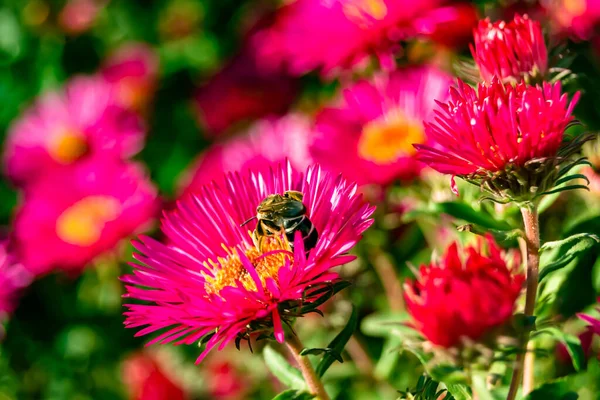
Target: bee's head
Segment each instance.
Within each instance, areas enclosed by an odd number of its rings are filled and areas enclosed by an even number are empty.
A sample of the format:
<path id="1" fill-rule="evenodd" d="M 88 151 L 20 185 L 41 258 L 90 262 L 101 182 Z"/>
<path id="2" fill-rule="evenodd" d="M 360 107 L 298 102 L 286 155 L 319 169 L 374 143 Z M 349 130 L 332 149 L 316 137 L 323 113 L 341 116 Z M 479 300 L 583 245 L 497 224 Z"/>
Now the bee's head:
<path id="1" fill-rule="evenodd" d="M 261 202 L 257 208 L 257 217 L 260 219 L 270 220 L 274 221 L 283 218 L 290 218 L 305 214 L 306 208 L 302 202 L 303 194 L 295 191 L 286 191 L 283 195 L 279 194 L 274 194 L 270 195 Z"/>

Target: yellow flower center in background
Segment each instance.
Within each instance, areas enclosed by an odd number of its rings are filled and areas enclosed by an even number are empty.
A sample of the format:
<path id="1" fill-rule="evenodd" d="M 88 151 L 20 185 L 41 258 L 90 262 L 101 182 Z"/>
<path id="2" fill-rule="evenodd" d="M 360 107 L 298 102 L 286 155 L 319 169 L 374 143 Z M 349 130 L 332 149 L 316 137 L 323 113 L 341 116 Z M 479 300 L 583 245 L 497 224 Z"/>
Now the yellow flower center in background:
<path id="1" fill-rule="evenodd" d="M 151 88 L 147 85 L 135 78 L 123 78 L 119 83 L 117 91 L 117 94 L 120 104 L 126 107 L 138 111 L 142 111 L 146 102 Z"/>
<path id="2" fill-rule="evenodd" d="M 49 154 L 58 162 L 65 164 L 71 163 L 79 158 L 87 152 L 88 148 L 86 140 L 79 132 L 68 129 L 64 129 L 53 137 L 49 145 Z"/>
<path id="3" fill-rule="evenodd" d="M 257 291 L 255 282 L 250 275 L 240 259 L 239 254 L 240 249 L 232 248 L 227 248 L 224 244 L 223 246 L 229 254 L 225 257 L 220 257 L 215 261 L 210 260 L 204 263 L 205 267 L 213 271 L 214 278 L 205 274 L 205 289 L 209 294 L 218 293 L 225 287 L 230 286 L 236 286 L 236 281 L 240 281 L 246 290 Z M 253 246 L 246 249 L 244 253 L 246 257 L 254 267 L 264 288 L 267 278 L 273 278 L 277 283 L 279 270 L 288 259 L 291 266 L 293 259 L 293 255 L 290 251 L 289 245 L 286 240 L 264 240 L 261 250 Z"/>
<path id="4" fill-rule="evenodd" d="M 59 238 L 67 243 L 78 246 L 90 246 L 97 242 L 100 238 L 103 230 L 106 223 L 115 219 L 120 215 L 121 207 L 119 200 L 111 196 L 106 196 L 98 195 L 85 197 L 68 208 L 58 217 L 56 224 L 56 231 Z"/>
<path id="5" fill-rule="evenodd" d="M 418 143 L 423 143 L 425 139 L 424 129 L 421 123 L 417 121 L 409 119 L 400 113 L 395 113 L 384 118 L 373 121 L 364 126 L 358 144 L 358 153 L 360 157 L 378 164 L 387 164 L 395 162 L 398 158 L 415 155 L 416 150 L 411 144 Z"/>
<path id="6" fill-rule="evenodd" d="M 384 19 L 387 14 L 387 7 L 384 0 L 355 0 L 343 2 L 343 13 L 350 19 L 355 19 L 359 21 L 366 22 L 366 17 L 378 20 Z"/>
<path id="7" fill-rule="evenodd" d="M 579 16 L 584 14 L 586 10 L 587 6 L 585 0 L 563 0 L 563 4 L 564 8 L 567 12 L 568 13 L 575 16 Z"/>

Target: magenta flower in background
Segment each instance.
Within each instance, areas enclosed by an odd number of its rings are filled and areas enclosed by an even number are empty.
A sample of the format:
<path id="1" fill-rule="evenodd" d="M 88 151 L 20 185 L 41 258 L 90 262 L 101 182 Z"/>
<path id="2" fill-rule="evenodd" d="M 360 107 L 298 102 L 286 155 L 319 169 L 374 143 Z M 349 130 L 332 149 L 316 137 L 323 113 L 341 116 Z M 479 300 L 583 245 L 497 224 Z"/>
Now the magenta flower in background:
<path id="1" fill-rule="evenodd" d="M 0 243 L 0 322 L 9 314 L 13 311 L 17 303 L 19 292 L 31 283 L 33 276 L 19 261 L 13 252 L 9 250 L 9 240 L 2 240 Z M 0 337 L 2 328 L 0 326 Z"/>
<path id="2" fill-rule="evenodd" d="M 571 101 L 562 91 L 560 83 L 553 84 L 545 83 L 541 86 L 530 86 L 522 82 L 514 86 L 494 79 L 490 84 L 480 84 L 476 90 L 460 80 L 457 88 L 450 89 L 450 99 L 436 108 L 434 121 L 425 124 L 427 135 L 436 145 L 414 144 L 418 151 L 417 157 L 439 172 L 459 176 L 472 181 L 484 179 L 490 190 L 499 194 L 521 199 L 530 198 L 538 189 L 542 191 L 555 183 L 551 178 L 557 164 L 565 160 L 560 154 L 565 129 L 573 119 L 572 112 L 579 96 L 578 92 Z M 523 174 L 529 174 L 528 185 L 522 185 Z"/>
<path id="3" fill-rule="evenodd" d="M 304 171 L 312 163 L 308 148 L 312 129 L 312 122 L 306 117 L 300 114 L 290 114 L 280 118 L 270 118 L 258 121 L 242 134 L 214 144 L 197 159 L 181 181 L 180 186 L 184 188 L 184 192 L 194 192 L 199 190 L 205 185 L 213 181 L 224 184 L 224 174 L 230 172 L 244 172 L 250 170 L 267 172 L 273 164 L 289 161 L 295 171 Z"/>
<path id="4" fill-rule="evenodd" d="M 118 105 L 112 85 L 97 77 L 76 77 L 71 80 L 62 91 L 46 93 L 11 126 L 5 143 L 4 154 L 4 162 L 7 175 L 14 181 L 21 184 L 31 181 L 59 166 L 69 165 L 82 158 L 95 153 L 109 154 L 116 158 L 125 158 L 136 154 L 143 146 L 145 132 L 138 116 Z"/>
<path id="5" fill-rule="evenodd" d="M 448 89 L 452 82 L 448 75 L 432 67 L 418 67 L 420 68 L 403 69 L 377 76 L 371 81 L 361 81 L 345 89 L 343 100 L 339 106 L 324 109 L 317 116 L 314 136 L 311 147 L 311 153 L 316 162 L 331 171 L 340 172 L 346 177 L 360 184 L 387 184 L 397 179 L 405 180 L 416 178 L 422 167 L 414 156 L 416 152 L 413 147 L 413 143 L 424 143 L 428 141 L 422 121 L 431 117 L 437 99 L 443 101 L 447 98 Z"/>
<path id="6" fill-rule="evenodd" d="M 116 101 L 121 107 L 139 111 L 143 110 L 152 98 L 155 90 L 159 67 L 159 60 L 157 55 L 152 48 L 145 44 L 132 42 L 121 46 L 111 53 L 102 66 L 100 73 L 109 83 L 115 86 L 115 93 Z"/>
<path id="7" fill-rule="evenodd" d="M 548 1 L 544 3 L 548 9 L 550 15 L 558 31 L 568 34 L 574 38 L 580 40 L 589 40 L 596 34 L 597 28 L 600 24 L 600 3 L 596 0 L 558 0 L 556 1 Z"/>
<path id="8" fill-rule="evenodd" d="M 488 82 L 497 77 L 505 81 L 519 82 L 522 78 L 537 77 L 545 77 L 548 71 L 548 55 L 540 23 L 532 20 L 526 15 L 516 15 L 512 21 L 500 21 L 492 23 L 489 18 L 479 21 L 478 27 L 474 31 L 474 46 L 470 45 L 471 51 L 483 79 Z"/>
<path id="9" fill-rule="evenodd" d="M 377 0 L 299 0 L 280 8 L 274 24 L 256 35 L 253 44 L 261 56 L 260 60 L 269 65 L 286 65 L 294 75 L 303 74 L 318 68 L 324 73 L 329 73 L 336 69 L 349 68 L 366 61 L 370 55 L 376 54 L 387 69 L 393 65 L 393 53 L 399 47 L 398 42 L 417 33 L 415 25 L 421 15 L 438 6 L 442 1 L 437 0 L 413 1 Z"/>
<path id="10" fill-rule="evenodd" d="M 141 328 L 137 336 L 167 329 L 149 343 L 193 344 L 206 335 L 212 334 L 197 362 L 201 361 L 212 348 L 218 345 L 219 351 L 233 340 L 247 339 L 254 330 L 272 330 L 277 341 L 284 342 L 283 322 L 295 318 L 300 309 L 323 297 L 322 289 L 338 279 L 338 274 L 330 270 L 355 258 L 346 254 L 360 239 L 362 234 L 372 223 L 370 217 L 375 209 L 363 201 L 355 185 L 322 171 L 319 167 L 310 167 L 305 176 L 295 176 L 289 163 L 287 167 L 277 166 L 267 173 L 255 172 L 228 175 L 225 185 L 209 184 L 180 201 L 175 210 L 165 213 L 161 229 L 168 239 L 168 246 L 148 237 L 142 237 L 134 244 L 139 253 L 133 256 L 138 260 L 133 275 L 124 276 L 128 298 L 143 300 L 149 304 L 127 304 L 126 328 Z M 240 224 L 256 214 L 256 208 L 268 195 L 281 194 L 289 190 L 302 191 L 306 214 L 319 234 L 317 245 L 307 253 L 300 232 L 296 233 L 292 248 L 285 237 L 268 237 L 258 249 L 249 234 L 257 226 L 255 221 L 241 228 Z"/>
<path id="11" fill-rule="evenodd" d="M 254 53 L 247 48 L 236 56 L 220 71 L 197 90 L 194 100 L 198 120 L 208 136 L 218 136 L 232 126 L 237 124 L 272 115 L 281 115 L 287 111 L 295 99 L 300 87 L 298 81 L 284 73 L 280 69 L 268 69 L 260 66 Z"/>
<path id="12" fill-rule="evenodd" d="M 427 266 L 421 266 L 416 280 L 405 284 L 405 298 L 408 311 L 413 319 L 412 325 L 428 340 L 438 346 L 448 348 L 461 345 L 462 337 L 477 341 L 495 328 L 500 327 L 510 320 L 515 308 L 515 303 L 520 294 L 525 277 L 516 271 L 520 261 L 517 253 L 508 254 L 503 252 L 490 235 L 484 241 L 481 237 L 476 244 L 459 250 L 457 243 L 452 244 L 438 262 L 434 262 Z"/>
<path id="13" fill-rule="evenodd" d="M 23 203 L 17 214 L 14 224 L 15 245 L 23 264 L 35 274 L 43 274 L 55 268 L 77 273 L 88 263 L 101 254 L 110 251 L 124 238 L 139 230 L 155 216 L 158 210 L 157 191 L 148 179 L 144 170 L 139 164 L 123 162 L 104 157 L 87 158 L 73 166 L 58 168 L 26 187 Z"/>

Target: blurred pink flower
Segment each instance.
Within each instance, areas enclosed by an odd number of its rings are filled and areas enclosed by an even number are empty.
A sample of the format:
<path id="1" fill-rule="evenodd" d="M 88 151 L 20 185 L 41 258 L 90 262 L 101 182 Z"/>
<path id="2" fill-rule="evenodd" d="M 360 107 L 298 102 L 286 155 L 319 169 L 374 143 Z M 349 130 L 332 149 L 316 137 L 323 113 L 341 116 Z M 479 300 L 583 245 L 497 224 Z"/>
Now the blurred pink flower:
<path id="1" fill-rule="evenodd" d="M 237 400 L 246 398 L 246 394 L 249 388 L 251 382 L 247 374 L 243 374 L 235 364 L 227 360 L 218 359 L 215 357 L 209 360 L 204 366 L 204 371 L 209 392 L 213 400 Z"/>
<path id="2" fill-rule="evenodd" d="M 600 2 L 596 0 L 546 0 L 544 3 L 548 10 L 550 15 L 558 30 L 566 33 L 579 40 L 589 40 L 594 36 L 600 23 Z"/>
<path id="3" fill-rule="evenodd" d="M 236 56 L 205 84 L 198 89 L 194 101 L 198 119 L 201 126 L 205 129 L 207 136 L 218 136 L 235 124 L 276 114 L 284 114 L 293 102 L 299 90 L 299 81 L 281 72 L 281 69 L 264 69 L 259 66 L 256 59 L 256 55 L 246 48 Z"/>
<path id="4" fill-rule="evenodd" d="M 142 329 L 135 336 L 161 331 L 150 343 L 193 344 L 207 335 L 212 335 L 196 362 L 201 361 L 216 345 L 220 351 L 233 340 L 247 340 L 256 330 L 271 331 L 278 342 L 284 342 L 283 323 L 292 323 L 289 316 L 295 317 L 317 300 L 326 299 L 328 287 L 340 277 L 331 269 L 355 259 L 347 253 L 360 239 L 363 232 L 371 225 L 374 208 L 365 203 L 354 184 L 322 171 L 317 167 L 310 167 L 305 175 L 294 176 L 289 165 L 274 165 L 268 173 L 250 172 L 228 175 L 224 185 L 209 184 L 180 201 L 175 210 L 166 213 L 162 222 L 162 229 L 170 244 L 166 245 L 148 237 L 142 237 L 134 244 L 137 251 L 133 274 L 124 276 L 128 298 L 142 300 L 148 304 L 127 304 L 125 327 Z M 273 193 L 281 195 L 290 190 L 302 192 L 307 216 L 319 234 L 317 242 L 313 249 L 306 249 L 300 232 L 296 232 L 292 246 L 285 235 L 267 236 L 261 244 L 255 244 L 250 233 L 256 226 L 255 220 L 242 227 L 241 223 L 256 214 L 256 206 Z"/>
<path id="5" fill-rule="evenodd" d="M 112 86 L 99 77 L 76 77 L 69 82 L 63 91 L 46 93 L 13 124 L 9 131 L 4 150 L 4 163 L 7 174 L 14 181 L 21 184 L 34 180 L 58 166 L 69 165 L 82 158 L 95 153 L 112 154 L 116 158 L 125 158 L 133 155 L 143 148 L 144 132 L 139 116 L 118 106 Z"/>
<path id="6" fill-rule="evenodd" d="M 448 89 L 452 82 L 450 76 L 432 67 L 420 67 L 399 70 L 378 75 L 371 81 L 363 80 L 345 89 L 342 104 L 335 108 L 326 108 L 317 115 L 315 132 L 311 147 L 311 153 L 315 161 L 327 169 L 339 173 L 360 184 L 387 184 L 397 179 L 405 180 L 416 178 L 422 168 L 414 156 L 416 152 L 413 143 L 426 143 L 427 139 L 422 121 L 429 118 L 432 114 L 436 100 L 446 101 Z"/>
<path id="7" fill-rule="evenodd" d="M 24 265 L 35 274 L 43 274 L 55 268 L 77 273 L 97 256 L 114 248 L 119 241 L 133 233 L 149 221 L 158 212 L 157 193 L 141 165 L 100 157 L 86 159 L 73 166 L 58 168 L 26 187 L 23 205 L 18 212 L 14 224 L 15 246 Z"/>
<path id="8" fill-rule="evenodd" d="M 182 388 L 165 374 L 156 358 L 147 352 L 140 351 L 127 357 L 123 364 L 122 373 L 122 378 L 127 390 L 129 400 L 184 400 L 188 398 Z"/>
<path id="9" fill-rule="evenodd" d="M 524 78 L 533 77 L 546 77 L 548 66 L 548 56 L 540 22 L 531 20 L 527 15 L 515 15 L 512 21 L 500 21 L 492 23 L 489 18 L 479 21 L 478 27 L 474 32 L 474 46 L 471 44 L 471 52 L 478 66 L 481 75 L 484 80 L 489 82 L 495 77 L 505 80 L 517 82 Z"/>
<path id="10" fill-rule="evenodd" d="M 31 283 L 33 277 L 31 273 L 24 268 L 17 258 L 14 253 L 9 250 L 9 240 L 0 240 L 0 322 L 5 316 L 13 311 L 16 305 L 19 292 Z"/>
<path id="11" fill-rule="evenodd" d="M 115 95 L 117 103 L 125 108 L 141 111 L 150 102 L 155 90 L 159 66 L 159 60 L 157 55 L 152 48 L 143 43 L 135 43 L 131 42 L 121 46 L 111 53 L 102 66 L 100 73 L 109 83 L 115 86 Z"/>
<path id="12" fill-rule="evenodd" d="M 80 34 L 88 30 L 93 26 L 98 15 L 108 0 L 67 0 L 58 17 L 58 21 L 59 25 L 66 33 L 75 35 Z"/>
<path id="13" fill-rule="evenodd" d="M 242 134 L 214 144 L 195 161 L 191 169 L 183 178 L 180 186 L 184 188 L 184 192 L 194 192 L 214 180 L 223 184 L 225 173 L 230 172 L 244 172 L 251 169 L 257 171 L 267 171 L 275 163 L 282 163 L 288 160 L 296 171 L 304 171 L 312 163 L 308 150 L 310 135 L 312 127 L 311 122 L 307 117 L 299 114 L 290 114 L 280 118 L 271 118 L 258 121 Z"/>
<path id="14" fill-rule="evenodd" d="M 399 47 L 398 42 L 418 33 L 414 24 L 422 14 L 438 6 L 442 0 L 407 1 L 389 0 L 297 0 L 281 8 L 278 13 L 274 25 L 256 34 L 253 43 L 260 55 L 260 59 L 267 65 L 287 65 L 293 74 L 303 74 L 315 69 L 320 69 L 324 73 L 328 73 L 337 68 L 349 68 L 367 60 L 370 55 L 375 53 L 386 68 L 393 65 L 393 52 Z"/>
<path id="15" fill-rule="evenodd" d="M 440 261 L 421 267 L 415 281 L 408 281 L 405 286 L 405 298 L 408 311 L 414 321 L 413 326 L 428 340 L 434 344 L 445 348 L 460 346 L 461 338 L 480 339 L 493 329 L 501 326 L 511 319 L 515 308 L 515 303 L 520 294 L 525 277 L 520 273 L 516 273 L 516 268 L 520 262 L 517 251 L 506 255 L 489 235 L 486 239 L 479 238 L 477 244 L 460 250 L 457 243 L 453 243 L 442 256 Z"/>
<path id="16" fill-rule="evenodd" d="M 476 5 L 468 2 L 458 1 L 426 12 L 422 17 L 415 22 L 416 29 L 419 34 L 428 38 L 442 45 L 452 48 L 464 46 L 471 42 L 473 37 L 473 30 L 477 25 L 479 18 Z"/>

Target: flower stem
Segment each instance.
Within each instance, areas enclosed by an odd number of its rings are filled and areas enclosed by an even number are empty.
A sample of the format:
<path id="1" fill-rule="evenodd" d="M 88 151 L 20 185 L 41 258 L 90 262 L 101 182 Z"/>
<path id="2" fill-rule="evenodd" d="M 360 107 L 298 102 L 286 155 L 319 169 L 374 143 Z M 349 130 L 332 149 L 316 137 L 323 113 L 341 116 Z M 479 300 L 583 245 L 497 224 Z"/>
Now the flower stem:
<path id="1" fill-rule="evenodd" d="M 308 386 L 310 393 L 317 396 L 318 400 L 328 400 L 330 399 L 324 388 L 322 383 L 316 373 L 310 361 L 307 357 L 299 355 L 304 347 L 297 336 L 292 334 L 287 337 L 285 342 L 290 353 L 297 363 Z"/>
<path id="2" fill-rule="evenodd" d="M 527 254 L 526 300 L 524 314 L 529 317 L 534 315 L 538 284 L 539 266 L 539 250 L 540 246 L 539 223 L 536 204 L 528 207 L 522 207 L 521 211 L 524 223 Z M 523 379 L 523 394 L 525 395 L 532 391 L 534 384 L 534 354 L 532 345 L 529 341 L 529 333 L 528 331 L 523 335 L 522 342 L 526 347 L 526 351 L 518 354 L 513 373 L 507 400 L 514 400 L 522 379 Z"/>

